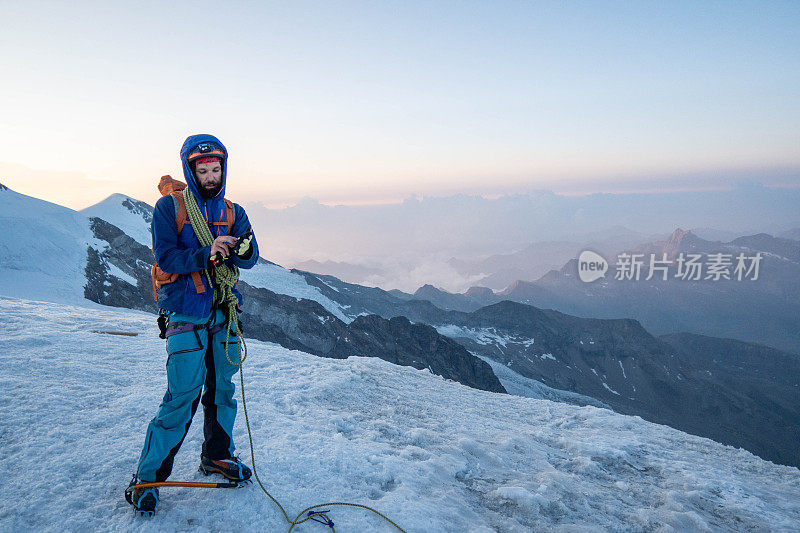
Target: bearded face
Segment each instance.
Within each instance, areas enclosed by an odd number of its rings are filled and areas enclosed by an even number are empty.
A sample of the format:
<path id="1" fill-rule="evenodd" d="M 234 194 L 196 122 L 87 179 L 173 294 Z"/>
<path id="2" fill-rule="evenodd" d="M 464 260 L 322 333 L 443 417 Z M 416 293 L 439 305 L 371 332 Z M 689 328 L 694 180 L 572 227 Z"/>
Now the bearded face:
<path id="1" fill-rule="evenodd" d="M 213 198 L 220 192 L 222 185 L 222 167 L 220 161 L 211 162 L 197 163 L 195 170 L 195 175 L 201 194 L 207 198 Z"/>

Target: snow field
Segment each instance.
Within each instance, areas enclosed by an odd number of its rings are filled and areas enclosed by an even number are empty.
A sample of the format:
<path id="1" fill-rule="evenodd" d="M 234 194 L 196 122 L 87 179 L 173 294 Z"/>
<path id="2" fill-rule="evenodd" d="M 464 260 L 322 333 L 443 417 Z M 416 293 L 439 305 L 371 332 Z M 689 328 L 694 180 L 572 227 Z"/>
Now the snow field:
<path id="1" fill-rule="evenodd" d="M 305 507 L 335 500 L 374 506 L 410 532 L 445 531 L 498 532 L 555 531 L 793 531 L 800 528 L 800 470 L 766 462 L 745 451 L 607 410 L 479 391 L 409 367 L 400 367 L 376 358 L 326 359 L 249 339 L 244 375 L 258 474 L 292 517 Z M 0 466 L 0 529 L 36 531 L 286 531 L 288 527 L 278 509 L 255 485 L 237 490 L 163 488 L 158 512 L 153 519 L 135 518 L 122 493 L 136 466 L 147 423 L 155 413 L 166 386 L 164 341 L 158 339 L 154 315 L 122 309 L 77 307 L 0 297 L 4 319 L 0 328 L 0 442 L 3 452 Z M 176 460 L 172 480 L 209 480 L 197 471 L 202 433 L 202 413 L 198 413 Z M 397 531 L 372 512 L 332 506 L 330 514 L 339 533 Z M 243 412 L 240 407 L 234 438 L 243 459 L 250 462 Z M 137 338 L 94 334 L 93 329 L 139 331 Z M 298 533 L 330 531 L 311 520 L 295 528 Z"/>
<path id="2" fill-rule="evenodd" d="M 292 272 L 278 265 L 261 263 L 257 263 L 252 269 L 240 269 L 240 279 L 254 287 L 266 288 L 276 293 L 292 296 L 299 300 L 303 298 L 316 301 L 332 314 L 347 324 L 354 320 L 344 313 L 343 307 L 336 302 L 324 296 L 318 288 L 308 284 L 303 276 Z"/>

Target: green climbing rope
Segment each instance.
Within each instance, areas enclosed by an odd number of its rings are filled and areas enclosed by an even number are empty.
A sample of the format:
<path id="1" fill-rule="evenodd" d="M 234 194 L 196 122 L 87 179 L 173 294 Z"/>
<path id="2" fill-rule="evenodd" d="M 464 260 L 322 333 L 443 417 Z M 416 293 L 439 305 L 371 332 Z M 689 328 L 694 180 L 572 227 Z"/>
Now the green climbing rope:
<path id="1" fill-rule="evenodd" d="M 220 263 L 214 267 L 214 276 L 220 291 L 218 292 L 214 283 L 210 283 L 214 291 L 213 302 L 228 306 L 228 317 L 225 355 L 230 364 L 240 366 L 246 358 L 246 346 L 241 335 L 236 336 L 240 349 L 240 357 L 238 362 L 234 363 L 230 358 L 227 351 L 232 326 L 238 323 L 238 314 L 236 308 L 238 301 L 232 290 L 239 278 L 239 269 L 234 265 L 230 266 Z M 212 246 L 214 239 L 206 221 L 201 213 L 193 195 L 188 187 L 183 190 L 183 194 L 188 217 L 196 236 L 202 246 Z M 210 276 L 207 269 L 202 272 L 211 281 Z"/>
<path id="2" fill-rule="evenodd" d="M 239 358 L 236 362 L 232 361 L 228 353 L 228 349 L 232 325 L 238 323 L 238 314 L 236 308 L 238 301 L 232 290 L 239 277 L 238 267 L 221 263 L 214 267 L 214 277 L 219 288 L 219 292 L 214 288 L 214 301 L 228 306 L 228 321 L 226 329 L 225 355 L 230 364 L 239 367 L 242 402 L 249 442 L 253 474 L 261 489 L 280 509 L 289 525 L 288 533 L 297 525 L 320 516 L 324 517 L 326 525 L 335 533 L 333 523 L 323 511 L 311 511 L 319 507 L 340 506 L 347 506 L 365 509 L 371 511 L 384 519 L 400 531 L 406 533 L 403 529 L 393 521 L 378 511 L 365 505 L 342 502 L 331 502 L 312 506 L 305 509 L 292 520 L 281 505 L 266 489 L 259 479 L 255 463 L 253 441 L 247 412 L 242 365 L 246 357 L 246 346 L 242 335 L 238 331 L 236 337 L 239 348 Z M 213 244 L 214 238 L 192 194 L 187 187 L 183 192 L 188 218 L 201 246 L 209 246 Z M 208 270 L 203 270 L 204 275 L 211 283 L 211 278 Z M 305 518 L 300 519 L 303 514 L 307 514 Z"/>

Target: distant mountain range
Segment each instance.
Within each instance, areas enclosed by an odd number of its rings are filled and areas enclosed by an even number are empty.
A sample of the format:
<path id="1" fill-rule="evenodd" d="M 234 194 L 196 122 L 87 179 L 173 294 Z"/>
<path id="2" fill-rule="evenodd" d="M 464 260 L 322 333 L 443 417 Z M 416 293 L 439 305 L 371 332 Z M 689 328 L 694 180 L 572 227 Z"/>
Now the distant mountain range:
<path id="1" fill-rule="evenodd" d="M 491 367 L 495 364 L 541 383 L 541 396 L 577 404 L 593 403 L 748 449 L 769 460 L 800 466 L 800 453 L 796 448 L 800 418 L 800 365 L 798 356 L 754 344 L 684 333 L 655 337 L 633 318 L 583 318 L 510 300 L 525 290 L 537 298 L 563 298 L 567 302 L 597 294 L 608 295 L 595 301 L 618 303 L 627 300 L 631 310 L 656 293 L 663 303 L 673 301 L 656 290 L 614 284 L 610 281 L 575 285 L 575 274 L 564 269 L 552 271 L 534 284 L 518 283 L 502 295 L 482 287 L 455 296 L 428 285 L 411 294 L 346 283 L 334 277 L 281 267 L 262 258 L 254 269 L 242 272 L 239 286 L 245 296 L 244 321 L 246 335 L 323 356 L 341 358 L 351 355 L 367 355 L 429 371 L 477 388 L 498 392 L 507 391 Z M 92 302 L 155 312 L 149 270 L 153 254 L 145 243 L 152 207 L 121 195 L 84 211 L 104 214 L 106 218 L 85 215 L 3 189 L 0 193 L 0 206 L 5 215 L 27 220 L 27 225 L 0 236 L 0 285 L 3 294 L 24 297 L 27 291 L 47 301 L 47 289 L 61 283 L 62 295 L 78 290 Z M 769 236 L 754 236 L 730 245 L 732 250 L 770 248 L 773 259 L 762 268 L 783 275 L 793 268 L 793 246 Z M 683 232 L 654 247 L 673 250 L 703 250 L 717 245 Z M 19 241 L 58 244 L 55 248 L 25 254 L 14 244 Z M 703 293 L 706 300 L 728 293 L 731 299 L 754 296 L 735 287 Z M 56 263 L 50 271 L 43 269 L 43 262 Z M 798 315 L 784 318 L 789 325 Z M 690 298 L 689 287 L 680 297 Z M 767 282 L 765 292 L 776 289 Z"/>
<path id="2" fill-rule="evenodd" d="M 729 190 L 697 191 L 643 194 L 593 194 L 582 196 L 567 196 L 544 190 L 504 195 L 494 199 L 462 194 L 445 197 L 411 197 L 399 204 L 351 206 L 327 206 L 311 198 L 305 198 L 293 206 L 281 209 L 269 209 L 260 204 L 247 205 L 249 218 L 279 251 L 282 259 L 286 248 L 297 249 L 297 242 L 303 242 L 306 249 L 315 251 L 315 257 L 341 258 L 354 264 L 352 257 L 370 255 L 378 257 L 390 256 L 394 250 L 420 256 L 426 251 L 447 251 L 449 257 L 506 254 L 511 250 L 519 250 L 532 243 L 551 241 L 585 242 L 594 233 L 603 240 L 622 232 L 631 232 L 648 236 L 668 233 L 679 221 L 687 228 L 717 228 L 739 234 L 766 232 L 773 234 L 800 227 L 800 213 L 795 209 L 800 201 L 800 189 L 784 189 L 764 187 L 757 183 L 739 181 Z M 721 235 L 701 235 L 713 240 L 725 238 Z M 342 235 L 348 235 L 348 240 L 337 239 Z"/>
<path id="3" fill-rule="evenodd" d="M 656 276 L 648 282 L 649 265 L 643 267 L 640 280 L 616 280 L 612 270 L 602 279 L 592 283 L 582 283 L 577 276 L 577 259 L 571 260 L 559 270 L 554 270 L 534 282 L 519 282 L 502 293 L 503 298 L 582 316 L 599 318 L 630 317 L 639 320 L 650 332 L 661 334 L 683 331 L 705 335 L 732 338 L 748 342 L 757 342 L 795 353 L 800 352 L 800 242 L 762 234 L 738 238 L 728 243 L 705 241 L 688 232 L 677 230 L 669 240 L 645 244 L 629 251 L 630 253 L 655 254 L 659 260 L 664 252 L 670 260 L 681 252 L 707 254 L 717 253 L 754 255 L 760 251 L 762 255 L 758 280 L 683 280 L 670 276 L 665 282 Z"/>
<path id="4" fill-rule="evenodd" d="M 502 290 L 519 280 L 534 280 L 554 269 L 558 269 L 571 259 L 577 257 L 581 251 L 588 249 L 594 250 L 605 256 L 610 256 L 646 241 L 666 237 L 666 235 L 649 236 L 621 227 L 613 227 L 602 235 L 579 242 L 565 241 L 547 241 L 531 243 L 521 250 L 508 254 L 496 254 L 481 260 L 472 260 L 452 258 L 448 263 L 462 276 L 472 276 L 483 274 L 475 283 L 495 290 Z"/>
<path id="5" fill-rule="evenodd" d="M 452 258 L 447 262 L 462 276 L 484 275 L 474 284 L 503 292 L 518 281 L 535 281 L 552 270 L 558 270 L 571 259 L 576 258 L 582 250 L 592 250 L 608 258 L 614 257 L 621 252 L 634 249 L 644 243 L 669 240 L 670 235 L 666 234 L 649 236 L 623 227 L 612 227 L 600 235 L 580 241 L 546 241 L 532 243 L 520 250 L 512 253 L 492 255 L 482 260 Z M 704 240 L 727 243 L 735 240 L 742 235 L 734 232 L 708 228 L 699 228 L 690 230 L 694 235 Z M 781 233 L 778 238 L 800 240 L 800 228 Z M 313 269 L 324 265 L 309 265 L 310 269 L 298 263 L 297 268 L 322 273 L 337 274 L 323 269 Z"/>
<path id="6" fill-rule="evenodd" d="M 613 268 L 617 256 L 604 256 L 613 265 L 605 278 L 589 284 L 580 281 L 577 271 L 577 258 L 573 257 L 557 270 L 552 270 L 535 281 L 517 280 L 501 292 L 475 286 L 464 293 L 454 294 L 425 284 L 412 294 L 393 292 L 397 297 L 425 299 L 444 309 L 470 311 L 504 300 L 509 300 L 561 311 L 580 316 L 599 318 L 628 317 L 638 319 L 650 332 L 662 334 L 684 331 L 698 334 L 732 338 L 747 342 L 756 342 L 794 353 L 800 353 L 800 241 L 761 234 L 738 237 L 729 242 L 707 241 L 688 231 L 678 229 L 666 239 L 644 243 L 623 251 L 661 258 L 665 252 L 671 261 L 681 252 L 705 255 L 715 253 L 756 255 L 762 253 L 758 280 L 693 281 L 676 279 L 672 275 L 666 282 L 657 277 L 648 282 L 649 265 L 643 265 L 640 280 L 616 280 Z"/>

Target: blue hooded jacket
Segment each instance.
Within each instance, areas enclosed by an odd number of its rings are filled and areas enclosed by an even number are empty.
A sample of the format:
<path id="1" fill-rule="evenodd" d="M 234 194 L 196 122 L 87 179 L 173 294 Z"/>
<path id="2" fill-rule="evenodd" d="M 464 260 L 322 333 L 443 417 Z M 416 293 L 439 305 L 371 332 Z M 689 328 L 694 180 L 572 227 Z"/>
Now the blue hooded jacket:
<path id="1" fill-rule="evenodd" d="M 189 274 L 207 268 L 211 246 L 201 247 L 190 223 L 185 224 L 177 235 L 175 199 L 168 195 L 159 199 L 155 206 L 152 224 L 153 251 L 159 268 L 165 272 L 181 274 L 176 281 L 162 285 L 157 291 L 159 308 L 206 319 L 210 314 L 214 289 L 209 286 L 205 276 L 201 276 L 205 291 L 198 294 Z M 185 180 L 207 222 L 223 222 L 226 218 L 224 199 L 227 169 L 227 150 L 216 137 L 206 134 L 188 136 L 180 152 Z M 201 194 L 187 157 L 200 145 L 209 142 L 218 145 L 224 152 L 221 189 L 214 198 L 206 199 Z M 257 241 L 253 235 L 250 257 L 243 259 L 232 253 L 223 263 L 246 269 L 253 268 L 259 257 Z M 242 235 L 250 228 L 250 222 L 243 208 L 234 202 L 234 222 L 230 234 L 236 238 Z M 214 237 L 227 235 L 227 226 L 210 226 Z M 243 300 L 241 294 L 234 287 L 233 291 L 241 307 Z"/>

